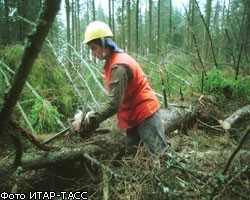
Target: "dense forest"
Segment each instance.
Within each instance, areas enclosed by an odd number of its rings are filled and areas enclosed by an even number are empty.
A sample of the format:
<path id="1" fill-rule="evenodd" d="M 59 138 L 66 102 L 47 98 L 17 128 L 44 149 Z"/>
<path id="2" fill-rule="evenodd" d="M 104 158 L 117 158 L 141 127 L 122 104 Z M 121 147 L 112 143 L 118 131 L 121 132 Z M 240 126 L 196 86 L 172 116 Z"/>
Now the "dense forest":
<path id="1" fill-rule="evenodd" d="M 4 169 L 7 160 L 15 159 L 15 165 L 6 178 L 1 170 L 0 192 L 19 193 L 30 191 L 87 191 L 90 199 L 247 199 L 250 190 L 249 147 L 250 101 L 250 0 L 190 0 L 185 2 L 174 0 L 111 0 L 102 1 L 92 0 L 42 0 L 0 0 L 0 168 Z M 104 83 L 103 72 L 104 63 L 93 58 L 87 45 L 83 44 L 85 29 L 89 23 L 98 20 L 108 23 L 114 34 L 113 40 L 140 63 L 161 103 L 162 109 L 174 112 L 174 108 L 189 109 L 198 103 L 198 108 L 193 110 L 192 122 L 181 121 L 177 128 L 169 129 L 165 125 L 167 137 L 173 144 L 173 148 L 165 167 L 156 170 L 152 165 L 152 159 L 138 156 L 131 160 L 117 160 L 113 157 L 94 155 L 88 150 L 84 149 L 84 157 L 62 163 L 57 159 L 57 173 L 54 166 L 44 166 L 37 170 L 25 168 L 25 161 L 17 163 L 17 157 L 25 157 L 25 153 L 38 152 L 37 148 L 22 135 L 22 131 L 39 141 L 43 141 L 69 126 L 68 119 L 73 117 L 77 109 L 92 110 L 98 109 L 106 99 L 107 93 Z M 67 147 L 69 152 L 75 147 L 84 145 L 85 141 L 72 137 L 72 133 L 68 133 L 53 143 L 57 147 Z M 111 129 L 112 134 L 120 132 L 116 124 L 116 118 L 112 117 L 101 124 L 101 129 Z M 85 145 L 102 143 L 107 135 L 97 134 L 96 139 L 89 138 Z M 235 120 L 228 129 L 222 121 L 231 115 Z M 210 96 L 217 100 L 207 102 Z M 41 181 L 36 180 L 35 176 L 39 176 Z M 233 116 L 233 112 L 237 112 L 237 117 Z M 238 157 L 233 160 L 238 152 Z"/>

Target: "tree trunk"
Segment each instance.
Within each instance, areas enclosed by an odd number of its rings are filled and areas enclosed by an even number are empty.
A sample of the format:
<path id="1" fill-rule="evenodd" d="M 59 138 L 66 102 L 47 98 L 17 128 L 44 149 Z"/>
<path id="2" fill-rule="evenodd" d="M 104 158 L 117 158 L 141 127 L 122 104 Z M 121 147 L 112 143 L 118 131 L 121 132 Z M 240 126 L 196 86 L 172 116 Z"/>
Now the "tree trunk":
<path id="1" fill-rule="evenodd" d="M 111 14 L 112 11 L 111 6 L 112 8 L 111 1 L 113 0 L 109 0 L 108 3 L 108 9 L 109 13 L 108 11 L 109 15 L 108 13 L 109 19 L 109 27 L 112 27 L 112 12 Z"/>
<path id="2" fill-rule="evenodd" d="M 127 0 L 127 31 L 128 39 L 127 46 L 128 52 L 131 51 L 131 16 L 130 12 L 131 8 L 130 7 L 130 0 Z"/>
<path id="3" fill-rule="evenodd" d="M 152 0 L 149 0 L 149 27 L 148 25 L 149 31 L 149 53 L 152 53 L 153 52 L 152 37 L 152 28 L 153 30 L 152 21 Z"/>
<path id="4" fill-rule="evenodd" d="M 96 19 L 95 6 L 95 0 L 92 0 L 92 18 L 93 16 L 92 20 L 95 21 Z"/>
<path id="5" fill-rule="evenodd" d="M 115 31 L 115 7 L 114 0 L 112 0 L 112 29 L 114 37 L 115 38 L 117 38 Z"/>
<path id="6" fill-rule="evenodd" d="M 136 53 L 138 53 L 139 45 L 139 0 L 137 0 L 136 3 L 136 38 L 135 45 Z"/>
<path id="7" fill-rule="evenodd" d="M 80 23 L 80 5 L 79 0 L 77 0 L 77 2 L 76 6 L 77 6 L 76 10 L 77 14 L 76 27 L 77 27 L 76 42 L 77 52 L 80 53 L 81 45 L 81 38 L 82 40 L 81 35 L 81 33 L 80 26 L 81 28 Z"/>
<path id="8" fill-rule="evenodd" d="M 157 18 L 158 22 L 157 29 L 157 43 L 158 45 L 157 50 L 157 54 L 158 56 L 161 50 L 161 0 L 158 0 L 158 14 Z"/>
<path id="9" fill-rule="evenodd" d="M 67 56 L 70 60 L 71 58 L 71 50 L 70 46 L 71 42 L 71 33 L 70 28 L 71 30 L 70 25 L 70 5 L 69 0 L 65 0 L 66 12 L 66 26 L 67 32 L 66 30 L 67 34 Z M 67 64 L 70 66 L 70 63 Z"/>
<path id="10" fill-rule="evenodd" d="M 242 121 L 243 118 L 247 118 L 250 119 L 250 105 L 248 105 L 244 107 L 240 109 L 239 109 L 232 114 L 232 115 L 228 117 L 222 122 L 222 126 L 225 130 L 229 130 L 230 129 L 239 122 Z"/>
<path id="11" fill-rule="evenodd" d="M 208 56 L 209 42 L 209 32 L 208 32 L 210 30 L 210 26 L 211 10 L 211 5 L 212 1 L 211 0 L 207 0 L 206 5 L 206 16 L 205 21 L 207 28 L 208 26 L 208 31 L 205 28 L 204 33 L 204 41 L 203 56 L 205 60 L 206 60 Z"/>
<path id="12" fill-rule="evenodd" d="M 76 33 L 75 26 L 75 19 L 76 21 L 75 16 L 75 4 L 74 0 L 72 0 L 71 3 L 71 40 L 72 38 L 71 43 L 72 47 L 75 47 L 75 38 L 76 34 L 74 33 Z M 72 58 L 74 58 L 74 54 L 72 54 Z"/>
<path id="13" fill-rule="evenodd" d="M 168 40 L 171 45 L 172 41 L 172 0 L 170 0 L 169 13 L 170 11 L 169 16 L 170 14 L 169 19 L 169 39 Z"/>
<path id="14" fill-rule="evenodd" d="M 122 48 L 125 49 L 125 20 L 124 16 L 125 8 L 125 0 L 122 0 L 122 17 L 121 21 L 122 25 L 121 23 L 122 27 L 122 34 L 121 32 L 122 36 Z"/>
<path id="15" fill-rule="evenodd" d="M 4 41 L 3 41 L 5 45 L 9 44 L 10 40 L 10 30 L 9 15 L 9 0 L 4 0 L 5 8 L 5 13 L 4 11 L 5 15 L 4 13 L 5 21 L 5 25 L 4 30 L 5 28 L 4 35 Z"/>

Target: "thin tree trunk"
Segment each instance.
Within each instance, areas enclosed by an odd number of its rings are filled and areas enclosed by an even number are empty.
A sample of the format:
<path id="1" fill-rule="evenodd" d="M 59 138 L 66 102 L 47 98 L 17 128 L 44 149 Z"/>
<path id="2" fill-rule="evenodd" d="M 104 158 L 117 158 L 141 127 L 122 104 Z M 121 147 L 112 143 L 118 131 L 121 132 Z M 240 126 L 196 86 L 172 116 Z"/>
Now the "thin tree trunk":
<path id="1" fill-rule="evenodd" d="M 149 27 L 148 25 L 149 31 L 149 51 L 151 54 L 153 50 L 152 43 L 152 28 L 153 30 L 152 21 L 152 0 L 149 0 Z"/>
<path id="2" fill-rule="evenodd" d="M 67 32 L 66 30 L 67 36 L 67 43 L 70 44 L 71 38 L 70 23 L 70 5 L 69 0 L 65 0 L 66 12 L 66 26 Z M 67 45 L 67 57 L 70 58 L 71 58 L 71 50 L 70 45 Z M 68 63 L 68 66 L 70 66 L 70 63 Z"/>
<path id="3" fill-rule="evenodd" d="M 4 34 L 5 38 L 4 36 L 4 44 L 9 44 L 10 42 L 10 30 L 9 15 L 9 0 L 4 0 L 5 8 L 4 17 L 5 15 L 5 21 Z"/>
<path id="4" fill-rule="evenodd" d="M 122 48 L 126 49 L 125 48 L 125 21 L 124 17 L 125 7 L 125 0 L 122 0 L 122 20 L 121 18 L 122 22 Z"/>
<path id="5" fill-rule="evenodd" d="M 138 53 L 139 45 L 139 0 L 137 0 L 136 3 L 136 43 L 135 41 L 136 47 L 136 53 Z"/>
<path id="6" fill-rule="evenodd" d="M 114 37 L 116 38 L 115 29 L 115 9 L 114 0 L 112 0 L 112 29 Z"/>
<path id="7" fill-rule="evenodd" d="M 71 3 L 71 35 L 72 37 L 71 44 L 74 48 L 75 46 L 75 14 L 74 9 L 75 11 L 75 5 L 74 0 L 72 0 Z M 74 56 L 71 57 L 74 58 Z"/>
<path id="8" fill-rule="evenodd" d="M 79 0 L 77 0 L 77 51 L 80 52 L 81 46 L 81 32 L 80 27 L 81 29 L 80 22 L 81 22 L 80 17 L 80 5 Z"/>
<path id="9" fill-rule="evenodd" d="M 207 27 L 208 30 L 205 29 L 204 32 L 204 41 L 203 56 L 206 60 L 208 56 L 209 42 L 209 36 L 210 26 L 211 10 L 211 6 L 212 0 L 207 0 L 206 5 L 206 14 L 205 23 Z"/>
<path id="10" fill-rule="evenodd" d="M 112 0 L 110 0 L 108 1 L 109 5 L 108 7 L 109 9 L 109 27 L 113 26 L 112 25 L 112 12 L 111 14 L 112 11 L 111 6 L 112 8 L 111 3 Z"/>
<path id="11" fill-rule="evenodd" d="M 130 0 L 127 0 L 127 30 L 128 34 L 127 32 L 128 38 L 128 44 L 127 42 L 128 47 L 128 51 L 132 50 L 131 49 L 131 16 L 130 9 L 131 11 L 130 6 Z"/>
<path id="12" fill-rule="evenodd" d="M 172 0 L 170 0 L 170 4 L 169 11 L 170 12 L 169 15 L 170 15 L 169 18 L 169 43 L 172 43 Z"/>
<path id="13" fill-rule="evenodd" d="M 222 12 L 221 27 L 219 35 L 219 47 L 218 54 L 218 58 L 222 57 L 221 56 L 222 49 L 225 45 L 224 46 L 225 40 L 226 38 L 224 33 L 225 25 L 225 11 L 226 7 L 225 4 L 226 6 L 225 2 L 227 1 L 224 0 Z"/>
<path id="14" fill-rule="evenodd" d="M 92 18 L 94 22 L 96 19 L 95 6 L 95 0 L 92 0 L 92 14 L 93 18 Z"/>
<path id="15" fill-rule="evenodd" d="M 161 48 L 161 0 L 158 0 L 158 14 L 157 18 L 158 22 L 157 31 L 157 42 L 158 46 L 157 51 L 157 55 L 159 55 Z"/>

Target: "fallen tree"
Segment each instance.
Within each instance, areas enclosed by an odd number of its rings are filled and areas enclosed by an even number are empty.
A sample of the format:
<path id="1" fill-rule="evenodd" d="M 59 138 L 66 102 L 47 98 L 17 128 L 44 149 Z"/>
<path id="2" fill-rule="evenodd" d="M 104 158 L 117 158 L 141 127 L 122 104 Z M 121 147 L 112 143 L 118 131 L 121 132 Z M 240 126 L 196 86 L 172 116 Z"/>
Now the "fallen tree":
<path id="1" fill-rule="evenodd" d="M 223 129 L 228 130 L 229 130 L 235 125 L 239 122 L 241 121 L 245 121 L 242 119 L 248 119 L 249 122 L 250 118 L 250 105 L 246 105 L 248 106 L 245 106 L 241 108 L 236 111 L 231 115 L 225 119 L 221 122 Z"/>
<path id="2" fill-rule="evenodd" d="M 85 153 L 91 155 L 100 155 L 100 153 L 103 157 L 107 157 L 113 154 L 117 154 L 115 156 L 120 156 L 124 153 L 125 143 L 125 134 L 118 133 L 104 134 L 93 134 L 90 138 L 86 139 L 82 138 L 75 138 L 77 141 L 73 147 L 71 146 L 67 147 L 68 145 L 72 145 L 72 140 L 70 139 L 61 144 L 60 143 L 60 147 L 53 147 L 41 145 L 32 137 L 31 138 L 32 134 L 26 134 L 28 133 L 19 127 L 21 133 L 24 133 L 28 139 L 38 147 L 41 151 L 34 150 L 28 153 L 24 153 L 20 152 L 15 154 L 20 156 L 19 163 L 15 162 L 13 156 L 0 163 L 2 166 L 0 171 L 0 175 L 9 169 L 17 167 L 19 164 L 24 170 L 37 169 L 47 167 L 55 164 L 61 162 L 66 162 L 70 160 L 76 159 L 80 157 Z M 215 103 L 210 100 L 214 98 L 203 96 L 201 105 L 201 101 L 197 101 L 191 106 L 173 106 L 166 109 L 161 109 L 162 116 L 166 134 L 167 134 L 177 129 L 181 130 L 186 127 L 190 127 L 203 112 L 208 108 L 211 103 L 213 104 Z M 13 123 L 12 124 L 17 130 L 18 126 Z M 22 148 L 20 147 L 17 151 L 21 151 Z"/>

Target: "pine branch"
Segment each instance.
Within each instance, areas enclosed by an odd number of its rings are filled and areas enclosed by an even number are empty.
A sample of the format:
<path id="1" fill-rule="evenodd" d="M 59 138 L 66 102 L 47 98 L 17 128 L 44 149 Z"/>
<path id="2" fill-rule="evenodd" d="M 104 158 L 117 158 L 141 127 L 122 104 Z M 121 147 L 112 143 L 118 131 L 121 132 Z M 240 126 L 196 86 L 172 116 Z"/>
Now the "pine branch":
<path id="1" fill-rule="evenodd" d="M 42 99 L 43 101 L 43 99 L 39 94 L 32 86 L 27 80 L 25 83 L 28 88 L 30 89 L 33 94 L 37 99 Z M 15 74 L 15 72 L 2 61 L 0 59 L 0 63 L 6 68 L 7 72 L 8 70 L 11 74 Z M 65 129 L 65 127 L 63 123 L 58 117 L 54 115 L 54 117 L 58 124 L 64 129 Z"/>
<path id="2" fill-rule="evenodd" d="M 33 64 L 36 58 L 42 47 L 44 41 L 52 25 L 56 15 L 60 7 L 61 0 L 55 0 L 53 1 L 49 0 L 45 0 L 43 6 L 42 11 L 39 16 L 36 27 L 33 31 L 28 37 L 21 62 L 16 73 L 10 90 L 4 99 L 4 103 L 0 113 L 0 136 L 4 129 L 3 127 L 9 119 L 13 109 L 17 102 L 23 89 L 26 80 L 32 69 Z"/>

